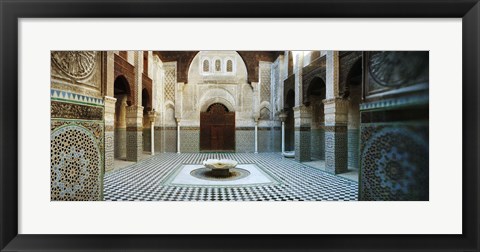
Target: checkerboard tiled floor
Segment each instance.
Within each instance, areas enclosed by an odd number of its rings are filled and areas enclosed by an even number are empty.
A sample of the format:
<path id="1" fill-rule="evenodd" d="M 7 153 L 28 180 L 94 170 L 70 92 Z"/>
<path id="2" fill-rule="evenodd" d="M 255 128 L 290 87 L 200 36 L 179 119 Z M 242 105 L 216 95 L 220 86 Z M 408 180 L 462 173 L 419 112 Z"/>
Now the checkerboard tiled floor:
<path id="1" fill-rule="evenodd" d="M 346 201 L 357 200 L 357 190 L 358 186 L 356 182 L 332 175 L 318 169 L 307 166 L 290 159 L 283 158 L 279 153 L 262 153 L 258 154 L 248 153 L 162 153 L 122 169 L 105 174 L 104 199 L 108 201 L 338 201 Z M 237 160 L 241 164 L 248 164 L 255 163 L 281 183 L 275 185 L 226 187 L 196 186 L 178 186 L 170 184 L 165 184 L 166 179 L 179 168 L 179 164 L 200 164 L 207 158 L 225 158 Z"/>

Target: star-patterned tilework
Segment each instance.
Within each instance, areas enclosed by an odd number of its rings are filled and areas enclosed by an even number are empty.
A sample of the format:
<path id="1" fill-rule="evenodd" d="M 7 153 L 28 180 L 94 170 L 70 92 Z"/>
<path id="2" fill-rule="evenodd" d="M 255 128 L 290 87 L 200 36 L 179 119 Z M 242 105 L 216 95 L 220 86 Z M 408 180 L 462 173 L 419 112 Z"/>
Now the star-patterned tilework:
<path id="1" fill-rule="evenodd" d="M 284 158 L 278 153 L 263 153 L 257 154 L 245 153 L 162 153 L 125 168 L 111 172 L 105 174 L 104 199 L 108 201 L 352 201 L 357 200 L 358 183 L 328 173 L 321 170 L 304 165 L 291 159 Z M 200 164 L 207 159 L 234 159 L 240 164 L 256 164 L 276 179 L 279 183 L 271 185 L 227 187 L 197 186 L 179 186 L 165 183 L 169 176 L 177 170 L 183 164 Z"/>

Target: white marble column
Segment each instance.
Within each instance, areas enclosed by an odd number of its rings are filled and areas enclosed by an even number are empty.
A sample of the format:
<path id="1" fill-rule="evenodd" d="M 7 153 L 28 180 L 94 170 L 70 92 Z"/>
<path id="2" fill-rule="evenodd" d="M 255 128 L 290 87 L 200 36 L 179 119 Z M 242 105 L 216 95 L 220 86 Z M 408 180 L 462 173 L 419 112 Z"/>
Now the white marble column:
<path id="1" fill-rule="evenodd" d="M 180 120 L 179 118 L 175 119 L 177 120 L 177 153 L 181 153 L 180 150 Z"/>
<path id="2" fill-rule="evenodd" d="M 281 121 L 281 148 L 282 154 L 285 153 L 285 121 L 287 117 L 287 113 L 283 112 L 282 111 L 279 115 L 279 117 Z"/>
<path id="3" fill-rule="evenodd" d="M 151 121 L 151 155 L 154 155 L 154 121 Z"/>
<path id="4" fill-rule="evenodd" d="M 255 152 L 253 153 L 257 154 L 258 152 L 258 119 L 255 119 L 255 134 L 254 132 L 255 136 L 254 134 L 255 138 Z"/>
<path id="5" fill-rule="evenodd" d="M 151 155 L 154 155 L 155 151 L 154 150 L 154 133 L 156 113 L 155 111 L 149 111 L 148 113 L 148 117 L 150 121 L 150 129 L 151 137 L 150 142 L 151 140 Z"/>

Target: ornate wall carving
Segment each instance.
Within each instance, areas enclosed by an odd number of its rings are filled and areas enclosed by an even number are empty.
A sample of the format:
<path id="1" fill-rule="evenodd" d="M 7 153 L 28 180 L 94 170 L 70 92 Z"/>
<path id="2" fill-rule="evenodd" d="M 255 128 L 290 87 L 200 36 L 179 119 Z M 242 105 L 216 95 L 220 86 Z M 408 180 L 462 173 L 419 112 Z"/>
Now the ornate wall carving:
<path id="1" fill-rule="evenodd" d="M 177 82 L 176 79 L 176 68 L 171 66 L 164 65 L 165 69 L 165 92 L 164 90 L 165 97 L 165 101 L 170 101 L 175 102 L 175 86 Z"/>
<path id="2" fill-rule="evenodd" d="M 402 125 L 362 125 L 362 136 L 361 161 L 362 172 L 361 173 L 360 198 L 363 200 L 428 200 L 429 176 L 428 125 L 419 125 L 415 126 L 406 124 Z"/>
<path id="3" fill-rule="evenodd" d="M 96 63 L 96 51 L 52 51 L 51 56 L 52 60 L 55 64 L 63 73 L 72 78 L 77 79 L 81 79 L 85 78 L 90 75 L 93 71 Z"/>
<path id="4" fill-rule="evenodd" d="M 364 53 L 366 56 L 364 64 L 364 73 L 366 76 L 366 81 L 364 89 L 367 100 L 372 95 L 393 90 L 393 95 L 400 95 L 401 93 L 410 92 L 409 86 L 417 86 L 417 89 L 428 89 L 429 73 L 429 51 L 373 51 Z"/>
<path id="5" fill-rule="evenodd" d="M 91 97 L 102 97 L 102 76 L 101 71 L 102 63 L 102 53 L 94 51 L 51 51 L 51 87 L 58 90 L 62 90 Z"/>
<path id="6" fill-rule="evenodd" d="M 279 92 L 281 83 L 280 80 L 280 60 L 277 60 L 272 66 L 272 79 L 271 81 L 273 85 L 273 90 L 272 94 L 273 94 L 272 100 L 272 104 L 274 104 L 273 111 L 274 114 L 277 114 L 283 107 L 281 103 L 281 99 L 282 95 Z"/>
<path id="7" fill-rule="evenodd" d="M 102 154 L 103 148 L 103 124 L 96 122 L 86 122 L 60 121 L 52 120 L 51 127 L 51 200 L 71 200 L 75 201 L 80 200 L 85 200 L 89 201 L 101 199 L 101 179 L 103 163 L 103 158 Z"/>
<path id="8" fill-rule="evenodd" d="M 265 101 L 270 102 L 271 92 L 271 70 L 269 66 L 271 64 L 266 65 L 265 63 L 266 66 L 261 65 L 260 76 L 260 100 L 261 102 Z"/>
<path id="9" fill-rule="evenodd" d="M 51 90 L 50 94 L 51 102 L 51 170 L 51 201 L 90 201 L 102 199 L 102 182 L 104 170 L 104 107 L 102 77 L 102 57 L 103 53 L 91 51 L 51 51 Z"/>
<path id="10" fill-rule="evenodd" d="M 364 64 L 365 83 L 363 87 L 366 93 L 365 102 L 360 104 L 361 120 L 360 143 L 360 174 L 361 178 L 359 200 L 429 200 L 429 143 L 429 127 L 428 52 L 365 52 L 366 57 Z"/>
<path id="11" fill-rule="evenodd" d="M 104 111 L 103 107 L 88 106 L 79 104 L 67 103 L 63 102 L 51 101 L 51 118 L 79 119 L 92 120 L 102 120 L 104 115 Z"/>

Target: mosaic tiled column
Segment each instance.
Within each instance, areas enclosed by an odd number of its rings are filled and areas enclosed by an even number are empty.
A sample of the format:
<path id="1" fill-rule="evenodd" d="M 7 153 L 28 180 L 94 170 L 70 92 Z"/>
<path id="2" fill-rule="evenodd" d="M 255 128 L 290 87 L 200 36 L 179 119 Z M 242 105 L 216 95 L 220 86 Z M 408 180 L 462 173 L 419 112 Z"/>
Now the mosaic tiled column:
<path id="1" fill-rule="evenodd" d="M 104 131 L 105 137 L 105 171 L 109 171 L 113 169 L 114 157 L 114 126 L 115 108 L 116 98 L 106 96 L 104 97 L 105 107 L 104 113 L 105 123 L 105 133 Z"/>
<path id="2" fill-rule="evenodd" d="M 348 159 L 347 121 L 348 101 L 344 99 L 337 98 L 333 99 L 324 100 L 325 112 L 325 167 L 327 172 L 336 174 L 348 171 L 347 161 Z"/>
<path id="3" fill-rule="evenodd" d="M 294 144 L 295 150 L 295 160 L 300 162 L 311 161 L 311 150 L 310 152 L 311 138 L 310 133 L 311 127 L 311 108 L 301 105 L 293 108 L 294 113 L 295 127 L 295 146 Z"/>
<path id="4" fill-rule="evenodd" d="M 143 107 L 141 106 L 133 105 L 126 108 L 127 109 L 126 113 L 127 133 L 127 161 L 132 161 L 137 162 L 140 158 L 143 151 L 143 139 L 142 135 L 143 127 Z"/>

